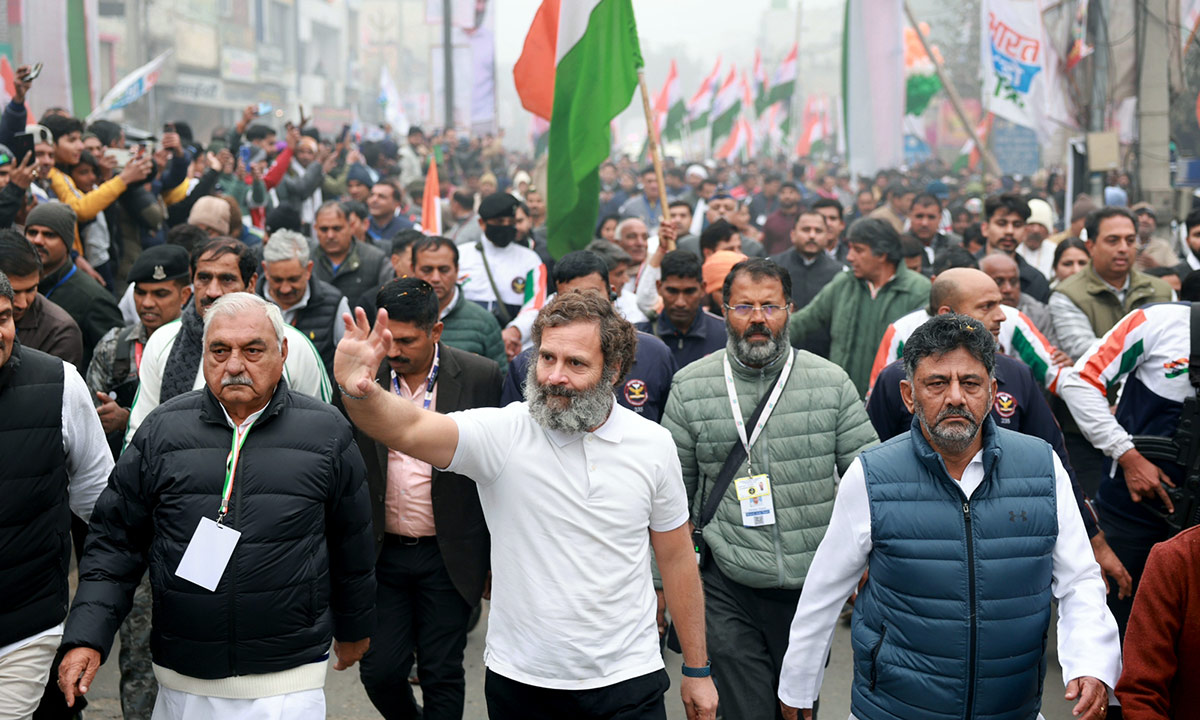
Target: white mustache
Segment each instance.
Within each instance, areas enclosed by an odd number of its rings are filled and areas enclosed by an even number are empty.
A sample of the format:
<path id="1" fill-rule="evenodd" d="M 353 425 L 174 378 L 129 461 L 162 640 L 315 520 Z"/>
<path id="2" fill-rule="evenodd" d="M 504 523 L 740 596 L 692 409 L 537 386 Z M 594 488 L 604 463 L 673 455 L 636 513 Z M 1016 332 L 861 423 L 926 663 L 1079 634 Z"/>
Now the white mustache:
<path id="1" fill-rule="evenodd" d="M 248 375 L 244 375 L 228 376 L 223 378 L 221 383 L 222 387 L 237 386 L 244 386 L 253 387 L 253 380 Z"/>

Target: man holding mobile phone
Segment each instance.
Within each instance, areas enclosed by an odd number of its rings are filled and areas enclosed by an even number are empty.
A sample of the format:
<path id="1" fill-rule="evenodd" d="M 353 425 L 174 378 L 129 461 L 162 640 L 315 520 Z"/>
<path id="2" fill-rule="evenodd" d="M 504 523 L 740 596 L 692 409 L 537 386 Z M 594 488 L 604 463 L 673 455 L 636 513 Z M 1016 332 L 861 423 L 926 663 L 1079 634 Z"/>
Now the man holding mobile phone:
<path id="1" fill-rule="evenodd" d="M 13 138 L 16 134 L 24 131 L 28 121 L 28 113 L 25 104 L 25 97 L 35 77 L 32 66 L 24 65 L 18 67 L 14 77 L 12 98 L 9 103 L 4 109 L 2 118 L 0 118 L 0 144 L 11 147 Z M 40 63 L 37 68 L 40 74 Z"/>

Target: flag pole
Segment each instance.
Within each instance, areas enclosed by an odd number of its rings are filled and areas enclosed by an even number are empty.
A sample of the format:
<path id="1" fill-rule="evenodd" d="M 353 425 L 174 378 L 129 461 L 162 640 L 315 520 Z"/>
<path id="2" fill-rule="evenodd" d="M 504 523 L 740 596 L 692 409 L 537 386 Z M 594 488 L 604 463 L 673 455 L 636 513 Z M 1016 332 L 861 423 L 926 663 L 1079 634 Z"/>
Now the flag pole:
<path id="1" fill-rule="evenodd" d="M 971 139 L 980 151 L 987 172 L 1001 178 L 1003 174 L 992 152 L 981 142 L 976 131 L 974 124 L 970 122 L 956 88 L 951 79 L 945 71 L 941 62 L 934 53 L 911 9 L 908 0 L 904 0 L 903 6 L 905 14 L 911 26 L 914 30 L 923 48 L 933 64 L 937 75 L 960 121 Z"/>
<path id="2" fill-rule="evenodd" d="M 660 222 L 666 220 L 666 207 L 664 201 L 666 194 L 666 185 L 659 152 L 657 135 L 653 120 L 653 115 L 645 79 L 644 68 L 638 68 L 638 80 L 647 127 L 647 143 L 650 155 L 659 189 Z"/>

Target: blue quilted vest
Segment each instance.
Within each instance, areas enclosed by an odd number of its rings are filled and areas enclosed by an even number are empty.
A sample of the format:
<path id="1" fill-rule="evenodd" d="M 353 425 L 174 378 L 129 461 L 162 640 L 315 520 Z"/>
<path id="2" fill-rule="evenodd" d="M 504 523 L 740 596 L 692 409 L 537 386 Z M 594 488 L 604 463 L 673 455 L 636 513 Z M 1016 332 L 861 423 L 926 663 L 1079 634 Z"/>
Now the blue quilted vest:
<path id="1" fill-rule="evenodd" d="M 1040 439 L 997 428 L 989 416 L 982 429 L 985 479 L 968 501 L 914 421 L 912 430 L 861 454 L 870 504 L 872 543 L 868 581 L 854 606 L 852 637 L 854 657 L 852 712 L 858 720 L 975 720 L 1032 720 L 1038 716 L 1046 668 L 1045 649 L 1051 611 L 1052 552 L 1058 535 L 1053 461 L 1050 446 Z"/>

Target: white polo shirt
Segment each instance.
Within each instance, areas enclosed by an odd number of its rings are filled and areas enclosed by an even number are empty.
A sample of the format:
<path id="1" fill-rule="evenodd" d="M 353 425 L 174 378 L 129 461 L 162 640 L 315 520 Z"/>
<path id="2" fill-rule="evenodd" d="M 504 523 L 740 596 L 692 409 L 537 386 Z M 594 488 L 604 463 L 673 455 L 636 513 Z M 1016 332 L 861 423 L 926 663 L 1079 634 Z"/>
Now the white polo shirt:
<path id="1" fill-rule="evenodd" d="M 651 576 L 649 530 L 663 532 L 681 527 L 689 517 L 679 460 L 669 431 L 614 403 L 609 419 L 594 432 L 569 435 L 544 429 L 533 420 L 525 403 L 451 413 L 459 428 L 459 443 L 448 470 L 475 479 L 491 536 L 492 589 L 485 663 L 494 673 L 525 684 L 552 689 L 583 690 L 608 686 L 664 668 L 656 626 L 656 600 Z"/>

